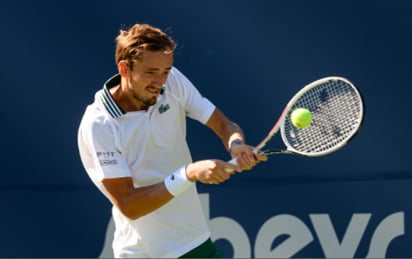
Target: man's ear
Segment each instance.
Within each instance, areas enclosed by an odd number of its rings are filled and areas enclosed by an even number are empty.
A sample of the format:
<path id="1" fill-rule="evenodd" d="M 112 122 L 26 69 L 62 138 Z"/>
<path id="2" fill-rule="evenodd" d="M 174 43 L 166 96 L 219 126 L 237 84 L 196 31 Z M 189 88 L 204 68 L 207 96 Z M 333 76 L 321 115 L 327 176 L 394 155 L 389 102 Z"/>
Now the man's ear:
<path id="1" fill-rule="evenodd" d="M 128 65 L 126 61 L 122 60 L 117 64 L 118 70 L 118 71 L 122 78 L 123 77 L 128 78 Z"/>

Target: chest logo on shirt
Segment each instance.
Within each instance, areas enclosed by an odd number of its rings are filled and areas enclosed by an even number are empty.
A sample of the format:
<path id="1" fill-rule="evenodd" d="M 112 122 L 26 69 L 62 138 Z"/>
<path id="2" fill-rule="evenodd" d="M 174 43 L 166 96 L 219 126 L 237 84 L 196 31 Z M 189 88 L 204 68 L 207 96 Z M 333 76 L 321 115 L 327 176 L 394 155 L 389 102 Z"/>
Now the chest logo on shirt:
<path id="1" fill-rule="evenodd" d="M 161 104 L 159 108 L 158 109 L 159 113 L 161 114 L 165 112 L 169 109 L 170 109 L 170 108 L 169 104 L 164 105 L 166 104 Z"/>

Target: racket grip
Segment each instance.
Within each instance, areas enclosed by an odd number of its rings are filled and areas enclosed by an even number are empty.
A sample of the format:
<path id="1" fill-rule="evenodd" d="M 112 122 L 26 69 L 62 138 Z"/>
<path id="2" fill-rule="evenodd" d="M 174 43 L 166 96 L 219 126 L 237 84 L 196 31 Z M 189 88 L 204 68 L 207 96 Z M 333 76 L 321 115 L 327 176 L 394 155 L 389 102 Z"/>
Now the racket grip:
<path id="1" fill-rule="evenodd" d="M 234 158 L 229 161 L 227 162 L 234 165 L 238 164 L 237 163 L 237 158 Z M 229 173 L 233 172 L 234 170 L 230 168 L 225 168 L 225 171 Z M 255 150 L 254 148 L 253 153 L 257 155 L 259 152 L 256 148 Z"/>
<path id="2" fill-rule="evenodd" d="M 238 164 L 237 163 L 237 158 L 234 158 L 229 161 L 227 162 L 234 165 Z M 230 168 L 225 168 L 225 171 L 229 173 L 233 172 L 234 170 Z"/>

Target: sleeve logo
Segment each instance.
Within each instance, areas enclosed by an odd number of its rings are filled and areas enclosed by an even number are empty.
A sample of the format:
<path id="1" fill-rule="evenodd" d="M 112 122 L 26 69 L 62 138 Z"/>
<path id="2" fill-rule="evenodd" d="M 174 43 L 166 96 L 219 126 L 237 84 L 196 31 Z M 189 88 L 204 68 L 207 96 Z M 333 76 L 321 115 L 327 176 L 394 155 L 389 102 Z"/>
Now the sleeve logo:
<path id="1" fill-rule="evenodd" d="M 101 166 L 110 165 L 117 165 L 118 162 L 116 158 L 115 157 L 115 152 L 96 152 L 97 157 Z"/>

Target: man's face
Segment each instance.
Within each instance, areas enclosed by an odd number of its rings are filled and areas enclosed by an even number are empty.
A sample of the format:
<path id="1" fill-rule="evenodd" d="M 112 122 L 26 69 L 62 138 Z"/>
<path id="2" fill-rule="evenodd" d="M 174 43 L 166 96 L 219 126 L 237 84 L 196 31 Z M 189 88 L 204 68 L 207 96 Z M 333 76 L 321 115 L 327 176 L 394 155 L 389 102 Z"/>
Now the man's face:
<path id="1" fill-rule="evenodd" d="M 128 71 L 129 75 L 127 82 L 127 91 L 129 96 L 136 102 L 144 108 L 148 107 L 155 104 L 165 82 L 172 67 L 173 61 L 173 52 L 155 51 L 144 51 L 141 59 L 134 63 L 133 70 Z"/>

